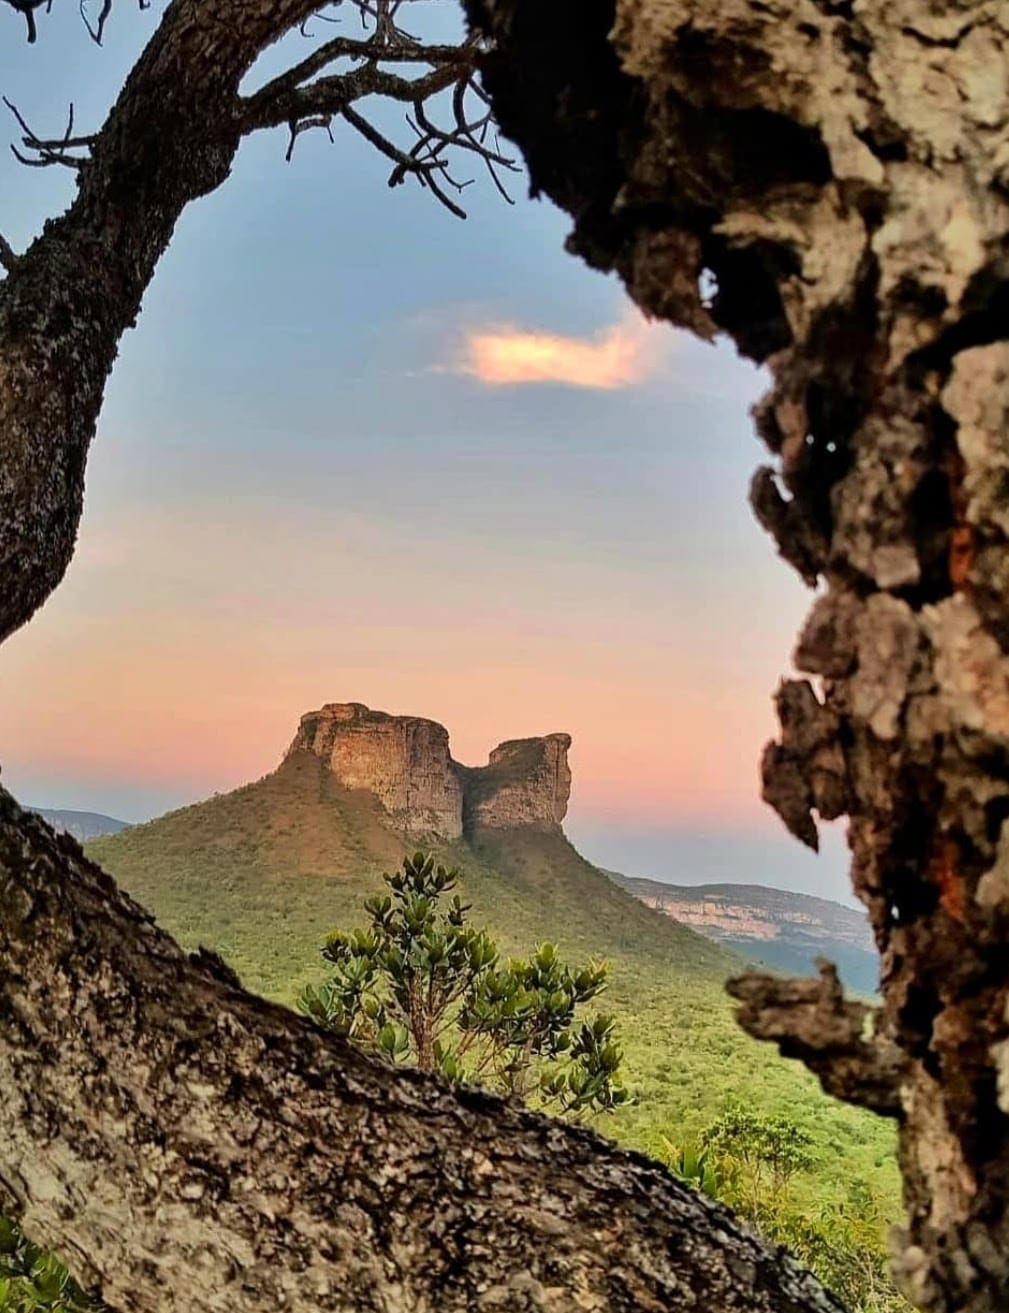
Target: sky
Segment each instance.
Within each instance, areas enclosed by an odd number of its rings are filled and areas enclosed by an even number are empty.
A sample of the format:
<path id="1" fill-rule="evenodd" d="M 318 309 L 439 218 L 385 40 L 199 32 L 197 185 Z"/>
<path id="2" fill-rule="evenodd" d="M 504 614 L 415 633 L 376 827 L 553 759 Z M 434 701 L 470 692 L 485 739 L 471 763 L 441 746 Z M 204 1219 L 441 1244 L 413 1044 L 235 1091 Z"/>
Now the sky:
<path id="1" fill-rule="evenodd" d="M 685 883 L 725 880 L 770 884 L 848 900 L 843 837 L 834 826 L 819 858 L 799 847 L 759 798 L 758 756 L 774 729 L 771 699 L 812 596 L 781 561 L 747 509 L 747 483 L 763 456 L 746 412 L 767 381 L 726 342 L 710 345 L 641 318 L 614 279 L 590 270 L 562 250 L 570 222 L 546 201 L 530 201 L 518 174 L 509 206 L 479 177 L 463 195 L 470 217 L 461 223 L 414 185 L 387 188 L 387 162 L 346 129 L 302 136 L 288 165 L 284 133 L 248 139 L 225 186 L 186 210 L 114 368 L 90 461 L 80 545 L 65 581 L 35 619 L 0 648 L 0 767 L 4 784 L 28 804 L 96 810 L 134 822 L 259 777 L 276 766 L 303 712 L 329 701 L 353 701 L 446 724 L 456 759 L 479 765 L 499 740 L 561 730 L 572 734 L 573 791 L 566 831 L 590 859 L 625 872 Z M 162 7 L 117 10 L 100 50 L 87 41 L 74 5 L 57 6 L 29 48 L 12 17 L 0 16 L 0 88 L 40 134 L 60 133 L 71 98 L 78 132 L 97 126 Z M 73 195 L 69 171 L 25 169 L 0 153 L 0 230 L 19 250 Z M 455 6 L 432 0 L 439 37 L 451 28 Z M 376 118 L 408 142 L 408 128 L 380 109 Z"/>

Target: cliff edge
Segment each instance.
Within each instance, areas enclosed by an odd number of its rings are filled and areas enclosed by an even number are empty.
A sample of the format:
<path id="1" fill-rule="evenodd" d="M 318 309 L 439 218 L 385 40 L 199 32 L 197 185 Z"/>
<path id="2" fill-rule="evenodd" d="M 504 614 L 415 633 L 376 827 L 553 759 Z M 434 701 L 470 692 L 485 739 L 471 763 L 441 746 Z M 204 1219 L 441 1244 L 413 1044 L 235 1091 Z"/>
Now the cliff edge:
<path id="1" fill-rule="evenodd" d="M 397 825 L 409 834 L 451 839 L 483 829 L 501 829 L 525 826 L 558 830 L 566 813 L 572 779 L 567 757 L 571 736 L 559 733 L 503 742 L 491 752 L 486 767 L 467 767 L 455 761 L 450 754 L 448 731 L 436 721 L 410 716 L 393 716 L 358 703 L 331 703 L 302 716 L 297 733 L 285 757 L 309 751 L 325 763 L 345 788 L 366 790 L 376 796 Z"/>

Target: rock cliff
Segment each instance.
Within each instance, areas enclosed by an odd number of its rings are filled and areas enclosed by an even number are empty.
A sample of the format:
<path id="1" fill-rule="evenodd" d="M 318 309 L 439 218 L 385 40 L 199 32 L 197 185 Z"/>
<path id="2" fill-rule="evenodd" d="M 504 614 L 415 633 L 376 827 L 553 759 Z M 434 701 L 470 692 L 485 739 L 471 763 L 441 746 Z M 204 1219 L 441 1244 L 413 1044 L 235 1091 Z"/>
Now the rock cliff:
<path id="1" fill-rule="evenodd" d="M 287 754 L 307 749 L 327 762 L 341 783 L 349 789 L 364 789 L 375 795 L 400 827 L 411 833 L 429 833 L 450 839 L 462 835 L 463 793 L 459 772 L 450 755 L 448 733 L 442 725 L 424 718 L 387 715 L 357 703 L 332 703 L 302 717 L 297 735 Z"/>
<path id="2" fill-rule="evenodd" d="M 532 826 L 557 829 L 565 815 L 572 781 L 566 755 L 572 739 L 566 734 L 507 741 L 494 748 L 485 767 L 465 767 L 451 758 L 448 731 L 439 723 L 418 717 L 389 715 L 357 703 L 331 703 L 303 716 L 287 755 L 309 751 L 324 761 L 344 787 L 373 792 L 399 827 L 410 834 L 452 839 L 475 830 Z"/>
<path id="3" fill-rule="evenodd" d="M 566 757 L 572 739 L 566 734 L 551 734 L 545 737 L 506 741 L 492 751 L 487 766 L 480 768 L 464 768 L 466 828 L 504 828 L 521 825 L 560 826 L 566 813 L 572 778 Z"/>
<path id="4" fill-rule="evenodd" d="M 725 884 L 682 886 L 607 871 L 614 880 L 649 905 L 753 960 L 793 974 L 813 975 L 815 958 L 826 957 L 835 963 L 844 982 L 854 990 L 870 994 L 878 990 L 879 960 L 866 913 L 825 899 L 759 885 Z"/>

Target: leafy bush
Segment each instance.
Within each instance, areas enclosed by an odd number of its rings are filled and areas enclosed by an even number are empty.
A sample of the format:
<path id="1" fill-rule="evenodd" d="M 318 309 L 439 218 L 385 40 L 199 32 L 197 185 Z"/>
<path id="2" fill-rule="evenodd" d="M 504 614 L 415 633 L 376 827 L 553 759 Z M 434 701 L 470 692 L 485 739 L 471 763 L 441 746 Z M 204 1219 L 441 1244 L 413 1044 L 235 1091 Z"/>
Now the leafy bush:
<path id="1" fill-rule="evenodd" d="M 782 1195 L 795 1174 L 812 1166 L 815 1160 L 812 1150 L 812 1137 L 784 1115 L 762 1116 L 738 1103 L 732 1103 L 725 1112 L 705 1129 L 701 1136 L 701 1146 L 716 1157 L 740 1163 L 745 1169 L 740 1178 L 749 1191 L 749 1211 L 755 1212 L 762 1195 L 766 1190 L 774 1200 Z"/>
<path id="2" fill-rule="evenodd" d="M 99 1306 L 89 1299 L 71 1277 L 63 1264 L 28 1241 L 13 1222 L 0 1215 L 0 1313 L 97 1313 Z"/>
<path id="3" fill-rule="evenodd" d="M 490 935 L 467 924 L 468 908 L 455 893 L 460 872 L 436 863 L 434 857 L 420 852 L 404 859 L 401 870 L 383 877 L 390 892 L 365 899 L 368 926 L 329 934 L 321 952 L 334 971 L 325 984 L 303 989 L 299 1007 L 314 1020 L 396 1060 L 441 1073 L 453 1081 L 481 1081 L 512 1098 L 535 1098 L 573 1115 L 612 1110 L 629 1097 L 618 1078 L 621 1056 L 612 1019 L 602 1014 L 576 1023 L 576 1010 L 605 990 L 608 967 L 595 960 L 577 971 L 562 962 L 553 943 L 541 944 L 529 958 L 503 961 Z"/>
<path id="4" fill-rule="evenodd" d="M 855 1313 L 910 1313 L 910 1308 L 891 1282 L 883 1237 L 884 1221 L 871 1188 L 863 1181 L 853 1180 L 843 1201 L 809 1207 L 797 1205 L 791 1195 L 792 1180 L 818 1166 L 811 1136 L 784 1115 L 765 1116 L 735 1101 L 700 1133 L 699 1142 L 677 1145 L 665 1140 L 667 1164 L 678 1177 L 742 1214 L 768 1239 L 787 1247 L 801 1264 L 809 1268 Z"/>

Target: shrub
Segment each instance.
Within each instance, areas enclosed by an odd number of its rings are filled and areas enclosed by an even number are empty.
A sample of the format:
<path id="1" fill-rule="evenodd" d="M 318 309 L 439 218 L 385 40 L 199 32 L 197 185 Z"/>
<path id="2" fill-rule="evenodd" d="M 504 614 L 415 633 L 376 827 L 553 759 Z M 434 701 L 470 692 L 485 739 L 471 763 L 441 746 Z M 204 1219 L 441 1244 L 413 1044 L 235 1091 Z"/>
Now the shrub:
<path id="1" fill-rule="evenodd" d="M 563 963 L 554 944 L 542 943 L 529 957 L 502 962 L 493 938 L 468 924 L 468 908 L 455 892 L 460 873 L 436 863 L 434 857 L 420 852 L 404 859 L 401 871 L 383 876 L 389 892 L 366 899 L 367 926 L 329 934 L 321 951 L 334 972 L 322 987 L 307 987 L 298 999 L 301 1009 L 319 1023 L 398 1061 L 410 1063 L 458 1082 L 475 1081 L 491 1085 L 506 1096 L 548 1103 L 571 1115 L 610 1110 L 628 1100 L 619 1078 L 621 1056 L 612 1019 L 602 1014 L 576 1021 L 577 1009 L 604 991 L 609 968 L 596 960 L 577 970 Z"/>

